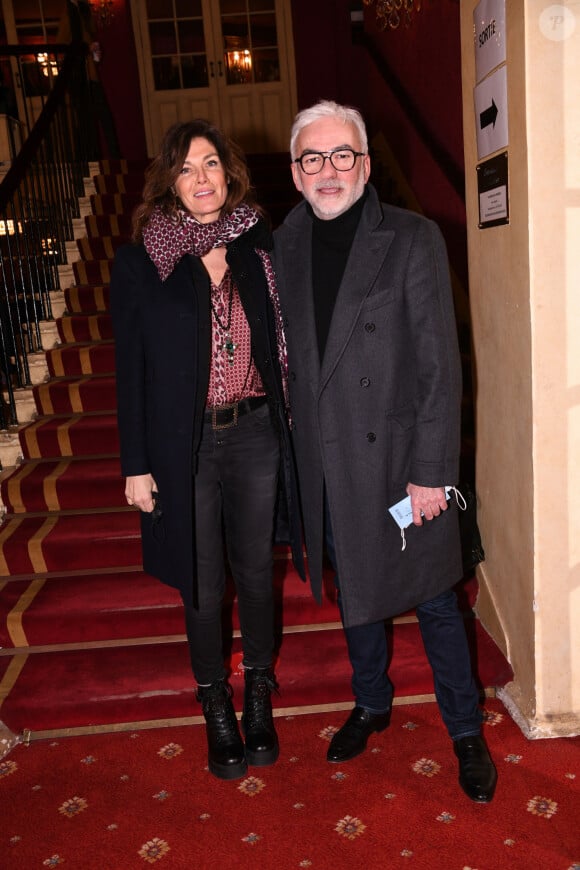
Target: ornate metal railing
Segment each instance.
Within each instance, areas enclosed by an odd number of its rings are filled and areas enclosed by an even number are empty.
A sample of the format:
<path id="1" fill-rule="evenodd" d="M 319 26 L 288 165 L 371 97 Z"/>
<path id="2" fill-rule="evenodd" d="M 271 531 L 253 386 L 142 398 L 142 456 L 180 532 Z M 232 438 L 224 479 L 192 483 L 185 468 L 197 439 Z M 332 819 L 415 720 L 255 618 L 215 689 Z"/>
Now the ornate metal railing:
<path id="1" fill-rule="evenodd" d="M 62 45 L 36 45 L 32 55 L 30 46 L 3 46 L 0 50 L 4 114 L 0 114 L 0 172 L 3 176 L 0 186 L 0 430 L 18 423 L 14 390 L 31 385 L 28 354 L 41 350 L 41 322 L 52 319 L 51 292 L 58 288 L 58 266 L 66 262 L 66 241 L 73 238 L 72 222 L 79 214 L 79 196 L 84 195 L 84 179 L 88 173 L 89 160 L 98 156 L 98 147 L 91 113 L 90 90 L 86 72 L 84 44 Z"/>

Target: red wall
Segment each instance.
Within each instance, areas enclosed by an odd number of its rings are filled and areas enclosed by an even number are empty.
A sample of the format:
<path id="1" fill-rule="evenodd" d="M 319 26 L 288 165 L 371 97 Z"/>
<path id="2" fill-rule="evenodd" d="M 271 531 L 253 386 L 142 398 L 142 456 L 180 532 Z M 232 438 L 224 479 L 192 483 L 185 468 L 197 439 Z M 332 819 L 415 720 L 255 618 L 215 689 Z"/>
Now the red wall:
<path id="1" fill-rule="evenodd" d="M 109 26 L 99 29 L 98 36 L 102 49 L 102 60 L 99 67 L 101 82 L 106 93 L 110 107 L 115 119 L 121 154 L 124 158 L 138 159 L 146 157 L 146 146 L 135 43 L 129 4 L 129 0 L 114 0 L 114 17 Z"/>
<path id="2" fill-rule="evenodd" d="M 467 281 L 465 219 L 464 204 L 427 147 L 423 143 L 394 95 L 384 81 L 364 48 L 352 42 L 350 9 L 363 4 L 336 0 L 292 0 L 299 109 L 326 98 L 354 105 L 361 110 L 365 118 L 370 136 L 379 131 L 384 133 L 425 213 L 438 222 L 444 232 L 453 266 L 463 282 Z M 455 0 L 425 0 L 411 26 L 382 32 L 378 28 L 374 6 L 364 7 L 364 30 L 378 45 L 389 66 L 404 85 L 424 123 L 460 170 L 463 165 L 461 71 L 459 5 Z"/>

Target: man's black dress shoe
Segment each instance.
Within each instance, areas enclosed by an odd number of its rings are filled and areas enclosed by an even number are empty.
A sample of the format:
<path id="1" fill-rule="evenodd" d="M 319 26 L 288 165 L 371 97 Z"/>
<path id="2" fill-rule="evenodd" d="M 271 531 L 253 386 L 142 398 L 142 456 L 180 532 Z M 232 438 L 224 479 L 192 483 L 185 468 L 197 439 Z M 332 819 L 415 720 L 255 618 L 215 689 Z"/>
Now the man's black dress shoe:
<path id="1" fill-rule="evenodd" d="M 497 772 L 485 743 L 481 735 L 463 737 L 454 741 L 454 750 L 459 762 L 459 783 L 468 797 L 477 802 L 486 803 L 492 801 L 497 781 Z"/>
<path id="2" fill-rule="evenodd" d="M 383 714 L 375 714 L 359 706 L 355 706 L 345 723 L 332 738 L 327 754 L 327 761 L 334 763 L 339 763 L 347 761 L 357 756 L 365 750 L 369 736 L 374 732 L 381 732 L 389 726 L 391 714 L 390 710 Z"/>

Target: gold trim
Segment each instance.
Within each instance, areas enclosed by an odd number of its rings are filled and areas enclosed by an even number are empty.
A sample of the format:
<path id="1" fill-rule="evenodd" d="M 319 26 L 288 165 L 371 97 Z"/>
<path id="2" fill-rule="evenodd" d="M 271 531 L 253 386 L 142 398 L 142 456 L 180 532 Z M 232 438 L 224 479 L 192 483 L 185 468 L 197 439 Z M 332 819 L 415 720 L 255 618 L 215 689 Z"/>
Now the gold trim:
<path id="1" fill-rule="evenodd" d="M 27 646 L 29 642 L 24 630 L 22 622 L 23 614 L 29 607 L 45 584 L 47 580 L 37 578 L 32 581 L 7 616 L 7 626 L 10 639 L 15 647 L 22 647 Z"/>
<path id="2" fill-rule="evenodd" d="M 43 419 L 30 424 L 24 430 L 24 435 L 25 441 L 30 458 L 40 458 L 40 450 L 37 437 L 37 431 L 43 423 Z"/>
<path id="3" fill-rule="evenodd" d="M 51 349 L 50 355 L 52 362 L 55 377 L 62 377 L 65 373 L 62 353 L 63 353 L 61 348 Z"/>
<path id="4" fill-rule="evenodd" d="M 92 315 L 88 317 L 89 332 L 92 340 L 97 341 L 101 339 L 99 321 L 99 315 Z"/>
<path id="5" fill-rule="evenodd" d="M 72 426 L 81 419 L 79 415 L 77 415 L 68 419 L 63 423 L 57 427 L 57 439 L 60 451 L 63 456 L 72 456 L 73 454 L 69 431 Z"/>
<path id="6" fill-rule="evenodd" d="M 28 542 L 28 552 L 34 573 L 43 573 L 48 571 L 42 550 L 42 545 L 44 540 L 55 526 L 59 518 L 58 516 L 48 516 L 38 530 Z"/>
<path id="7" fill-rule="evenodd" d="M 9 569 L 4 554 L 4 546 L 12 535 L 15 533 L 23 521 L 24 517 L 15 518 L 15 517 L 9 520 L 0 532 L 0 576 L 10 576 L 12 572 Z"/>
<path id="8" fill-rule="evenodd" d="M 23 657 L 13 658 L 8 667 L 0 683 L 0 709 L 14 687 L 27 661 L 27 656 Z"/>
<path id="9" fill-rule="evenodd" d="M 97 310 L 103 312 L 107 311 L 106 303 L 104 297 L 104 286 L 96 286 L 93 291 Z M 113 257 L 114 255 L 114 251 L 110 256 Z M 112 243 L 110 246 L 112 251 Z"/>
<path id="10" fill-rule="evenodd" d="M 69 398 L 71 406 L 71 410 L 76 414 L 82 414 L 83 410 L 84 410 L 82 400 L 80 394 L 80 390 L 91 378 L 84 378 L 79 381 L 69 384 L 68 393 L 69 391 Z"/>
<path id="11" fill-rule="evenodd" d="M 52 384 L 48 383 L 39 385 L 38 390 L 38 400 L 42 410 L 43 414 L 48 416 L 54 414 L 50 388 Z"/>
<path id="12" fill-rule="evenodd" d="M 74 334 L 74 330 L 72 324 L 72 317 L 63 317 L 60 321 L 64 339 L 65 339 L 65 343 L 74 343 L 75 339 Z"/>
<path id="13" fill-rule="evenodd" d="M 161 719 L 65 728 L 33 732 L 26 729 L 27 742 L 31 741 L 98 734 L 115 733 L 187 726 L 203 725 L 205 721 L 202 715 L 187 717 L 180 717 L 172 719 Z M 353 701 L 317 705 L 301 706 L 273 709 L 273 717 L 278 718 L 289 716 L 317 714 L 347 711 L 353 707 Z M 393 702 L 394 707 L 415 704 L 437 703 L 434 694 L 419 695 L 395 698 Z M 491 688 L 485 690 L 485 696 L 491 698 L 497 697 L 496 689 Z M 238 713 L 238 718 L 242 715 Z"/>
<path id="14" fill-rule="evenodd" d="M 69 466 L 71 461 L 70 459 L 62 459 L 56 466 L 51 473 L 46 476 L 43 482 L 43 491 L 45 500 L 48 510 L 53 511 L 59 511 L 61 506 L 57 491 L 57 483 L 59 479 L 64 473 Z"/>
<path id="15" fill-rule="evenodd" d="M 39 461 L 32 461 L 23 464 L 15 474 L 11 476 L 7 483 L 8 498 L 13 506 L 13 512 L 18 513 L 23 513 L 27 511 L 22 498 L 21 485 L 24 479 L 30 475 L 39 465 Z"/>
<path id="16" fill-rule="evenodd" d="M 82 374 L 88 375 L 93 374 L 91 356 L 91 347 L 85 347 L 79 349 L 79 357 L 81 370 Z"/>
<path id="17" fill-rule="evenodd" d="M 110 280 L 110 275 L 109 260 L 101 260 L 100 265 L 101 279 L 104 284 L 109 284 Z"/>

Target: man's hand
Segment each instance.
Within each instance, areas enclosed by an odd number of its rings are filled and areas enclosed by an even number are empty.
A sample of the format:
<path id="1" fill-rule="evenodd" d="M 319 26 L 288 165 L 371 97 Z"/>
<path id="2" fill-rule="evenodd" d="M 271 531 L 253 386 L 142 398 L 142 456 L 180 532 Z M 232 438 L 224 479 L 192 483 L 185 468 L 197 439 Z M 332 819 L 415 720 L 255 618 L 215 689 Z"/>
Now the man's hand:
<path id="1" fill-rule="evenodd" d="M 139 510 L 150 513 L 154 510 L 155 504 L 151 493 L 157 491 L 156 484 L 151 474 L 143 474 L 145 475 L 130 476 L 126 478 L 125 496 L 129 505 L 139 508 Z"/>
<path id="2" fill-rule="evenodd" d="M 407 494 L 410 496 L 413 516 L 413 524 L 420 527 L 423 523 L 423 519 L 430 521 L 435 517 L 439 515 L 441 511 L 447 510 L 448 504 L 444 487 L 427 487 L 419 486 L 409 483 L 406 489 Z"/>

